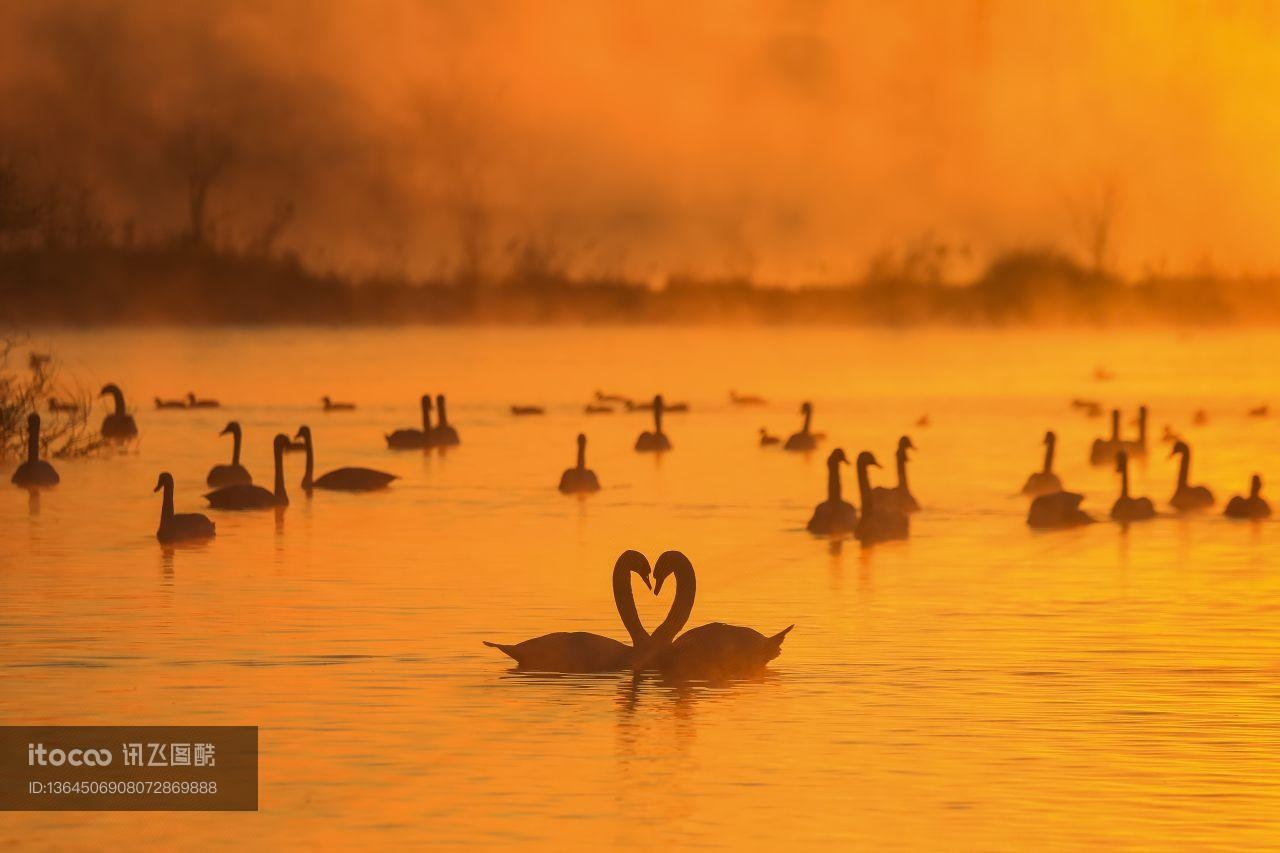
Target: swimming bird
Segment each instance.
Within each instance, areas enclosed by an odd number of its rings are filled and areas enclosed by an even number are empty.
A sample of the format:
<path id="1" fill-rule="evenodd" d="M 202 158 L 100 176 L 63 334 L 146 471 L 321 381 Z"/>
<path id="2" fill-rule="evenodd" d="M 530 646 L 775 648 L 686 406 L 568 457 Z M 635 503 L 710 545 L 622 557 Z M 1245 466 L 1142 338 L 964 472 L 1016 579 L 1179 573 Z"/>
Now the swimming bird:
<path id="1" fill-rule="evenodd" d="M 740 394 L 735 390 L 731 389 L 729 393 L 731 403 L 735 405 L 744 406 L 762 406 L 768 404 L 764 398 L 757 395 L 749 394 Z"/>
<path id="2" fill-rule="evenodd" d="M 609 403 L 613 402 L 625 404 L 631 404 L 631 399 L 623 395 L 615 394 L 607 394 L 597 389 L 594 393 L 595 400 L 601 403 Z"/>
<path id="3" fill-rule="evenodd" d="M 211 507 L 219 509 L 239 510 L 244 509 L 258 509 L 288 506 L 289 500 L 286 492 L 283 467 L 283 458 L 289 439 L 287 435 L 277 434 L 273 440 L 274 462 L 274 490 L 270 491 L 260 486 L 249 483 L 239 483 L 226 486 L 204 495 Z"/>
<path id="4" fill-rule="evenodd" d="M 586 404 L 584 407 L 584 413 L 589 415 L 594 414 L 614 413 L 614 409 L 610 406 L 594 404 Z"/>
<path id="5" fill-rule="evenodd" d="M 333 470 L 313 479 L 314 449 L 311 429 L 305 425 L 299 428 L 296 437 L 304 440 L 306 457 L 304 476 L 301 485 L 303 489 L 309 492 L 315 488 L 340 491 L 364 492 L 384 488 L 398 476 L 362 467 L 346 467 Z"/>
<path id="6" fill-rule="evenodd" d="M 1255 473 L 1251 479 L 1250 492 L 1247 498 L 1237 495 L 1232 497 L 1227 506 L 1224 514 L 1229 517 L 1237 519 L 1260 519 L 1269 517 L 1271 512 L 1268 502 L 1260 496 L 1260 492 L 1262 485 L 1261 477 Z"/>
<path id="7" fill-rule="evenodd" d="M 327 412 L 336 411 L 350 411 L 356 408 L 355 404 L 350 402 L 335 402 L 328 396 L 322 397 L 323 410 Z"/>
<path id="8" fill-rule="evenodd" d="M 931 418 L 927 413 L 922 415 L 916 420 L 915 424 L 917 427 L 926 428 L 931 425 Z"/>
<path id="9" fill-rule="evenodd" d="M 898 482 L 895 487 L 874 487 L 873 498 L 876 505 L 892 509 L 907 514 L 919 511 L 920 506 L 910 491 L 907 483 L 906 466 L 908 459 L 908 451 L 916 449 L 907 435 L 900 437 L 895 455 Z"/>
<path id="10" fill-rule="evenodd" d="M 759 434 L 760 438 L 759 443 L 761 447 L 773 446 L 781 444 L 781 439 L 777 436 L 772 435 L 767 432 L 766 428 L 762 427 L 759 430 Z"/>
<path id="11" fill-rule="evenodd" d="M 155 537 L 162 543 L 211 538 L 215 536 L 215 524 L 206 516 L 198 513 L 174 514 L 174 481 L 171 473 L 163 472 L 159 476 L 155 491 L 164 491 L 160 523 Z"/>
<path id="12" fill-rule="evenodd" d="M 629 400 L 625 404 L 628 411 L 652 411 L 655 404 L 651 401 L 637 402 Z M 689 404 L 685 402 L 668 403 L 664 401 L 663 407 L 665 413 L 684 413 L 689 411 Z"/>
<path id="13" fill-rule="evenodd" d="M 788 437 L 783 449 L 790 451 L 810 451 L 816 448 L 817 438 L 811 431 L 811 423 L 813 408 L 811 403 L 807 401 L 802 404 L 800 411 L 804 417 L 802 429 Z"/>
<path id="14" fill-rule="evenodd" d="M 230 421 L 218 435 L 230 434 L 233 438 L 233 449 L 231 463 L 227 465 L 215 465 L 209 472 L 206 482 L 210 487 L 219 487 L 253 482 L 249 472 L 240 463 L 242 436 L 241 425 L 236 421 Z"/>
<path id="15" fill-rule="evenodd" d="M 1084 498 L 1082 494 L 1063 491 L 1040 495 L 1034 499 L 1030 507 L 1027 519 L 1028 526 L 1037 529 L 1063 529 L 1093 523 L 1094 519 L 1090 515 L 1079 508 Z"/>
<path id="16" fill-rule="evenodd" d="M 199 399 L 194 392 L 188 392 L 187 399 L 189 408 L 220 408 L 220 402 L 215 399 Z"/>
<path id="17" fill-rule="evenodd" d="M 651 588 L 649 562 L 641 553 L 629 549 L 619 556 L 613 569 L 612 586 L 615 605 L 633 644 L 629 646 L 614 639 L 585 632 L 558 632 L 538 637 L 515 644 L 503 644 L 484 641 L 484 645 L 498 649 L 516 661 L 519 669 L 555 673 L 592 673 L 625 670 L 633 664 L 637 650 L 647 646 L 650 636 L 641 623 L 631 588 L 630 574 L 637 574 L 646 586 Z"/>
<path id="18" fill-rule="evenodd" d="M 863 451 L 857 458 L 856 465 L 862 509 L 861 515 L 854 530 L 855 536 L 864 546 L 886 541 L 909 538 L 909 514 L 893 506 L 882 505 L 873 494 L 869 479 L 869 467 L 881 467 L 871 452 Z"/>
<path id="19" fill-rule="evenodd" d="M 123 394 L 120 388 L 114 384 L 106 384 L 101 390 L 99 396 L 111 395 L 114 402 L 114 411 L 105 417 L 100 431 L 105 439 L 124 440 L 138 436 L 138 430 L 133 417 L 127 413 Z"/>
<path id="20" fill-rule="evenodd" d="M 432 433 L 433 444 L 437 446 L 452 446 L 460 444 L 460 438 L 455 428 L 448 423 L 445 397 L 442 393 L 436 396 L 436 406 L 438 422 Z"/>
<path id="21" fill-rule="evenodd" d="M 1148 408 L 1143 404 L 1138 410 L 1137 420 L 1138 436 L 1134 441 L 1121 441 L 1121 449 L 1125 450 L 1130 457 L 1145 457 L 1147 453 L 1148 423 Z"/>
<path id="22" fill-rule="evenodd" d="M 542 407 L 531 405 L 512 405 L 510 408 L 512 416 L 521 416 L 544 415 L 546 410 Z"/>
<path id="23" fill-rule="evenodd" d="M 73 413 L 79 411 L 79 405 L 74 402 L 65 402 L 61 401 L 56 398 L 51 397 L 48 401 L 48 408 L 51 413 Z"/>
<path id="24" fill-rule="evenodd" d="M 1176 455 L 1181 455 L 1179 471 L 1175 492 L 1168 503 L 1180 511 L 1185 511 L 1208 508 L 1214 504 L 1214 498 L 1210 490 L 1202 485 L 1192 486 L 1188 485 L 1190 462 L 1190 448 L 1186 442 L 1180 441 L 1173 446 L 1169 459 Z"/>
<path id="25" fill-rule="evenodd" d="M 676 597 L 669 615 L 653 633 L 635 662 L 636 670 L 657 670 L 670 677 L 714 681 L 755 675 L 780 654 L 782 642 L 795 625 L 789 626 L 771 637 L 753 629 L 721 623 L 710 623 L 690 630 L 677 638 L 676 634 L 687 622 L 691 614 L 696 593 L 696 578 L 692 564 L 685 555 L 677 551 L 667 551 L 660 556 L 654 568 L 654 595 L 659 594 L 666 578 L 674 574 L 676 579 Z"/>
<path id="26" fill-rule="evenodd" d="M 1034 497 L 1064 491 L 1059 478 L 1052 470 L 1056 440 L 1056 434 L 1052 431 L 1047 431 L 1044 436 L 1043 443 L 1046 448 L 1045 452 L 1043 469 L 1029 476 L 1021 491 L 1023 495 Z"/>
<path id="27" fill-rule="evenodd" d="M 580 433 L 577 437 L 577 466 L 564 470 L 558 488 L 563 493 L 585 493 L 599 491 L 601 487 L 594 471 L 585 467 L 585 451 L 587 440 L 585 434 Z"/>
<path id="28" fill-rule="evenodd" d="M 16 469 L 10 481 L 19 486 L 30 488 L 55 486 L 60 482 L 60 477 L 51 464 L 39 458 L 40 443 L 39 436 L 41 421 L 39 415 L 33 412 L 27 418 L 28 434 L 28 448 L 27 459 Z"/>
<path id="29" fill-rule="evenodd" d="M 431 421 L 432 397 L 428 394 L 423 394 L 420 399 L 422 422 L 422 429 L 406 428 L 398 429 L 384 436 L 390 449 L 420 449 L 432 446 L 434 442 L 434 435 Z"/>
<path id="30" fill-rule="evenodd" d="M 1204 409 L 1197 409 L 1193 416 L 1193 425 L 1200 426 L 1207 425 L 1209 420 L 1208 412 Z"/>
<path id="31" fill-rule="evenodd" d="M 1269 416 L 1269 407 L 1266 405 L 1259 405 L 1248 410 L 1247 414 L 1251 417 L 1260 418 L 1264 418 Z"/>
<path id="32" fill-rule="evenodd" d="M 1114 464 L 1115 454 L 1122 448 L 1123 443 L 1120 437 L 1120 409 L 1113 409 L 1111 416 L 1112 429 L 1110 438 L 1105 440 L 1100 438 L 1095 439 L 1091 447 L 1090 461 L 1092 465 Z"/>
<path id="33" fill-rule="evenodd" d="M 166 400 L 156 396 L 154 399 L 156 409 L 187 409 L 188 405 L 185 399 L 174 399 Z"/>
<path id="34" fill-rule="evenodd" d="M 852 533 L 857 525 L 857 512 L 854 506 L 843 500 L 839 466 L 849 462 L 842 448 L 835 448 L 827 459 L 828 476 L 827 499 L 815 507 L 813 514 L 806 527 L 810 533 L 825 535 Z"/>
<path id="35" fill-rule="evenodd" d="M 1153 502 L 1147 497 L 1132 498 L 1129 494 L 1129 482 L 1128 465 L 1129 457 L 1127 451 L 1121 450 L 1116 457 L 1116 470 L 1121 476 L 1121 489 L 1120 496 L 1113 505 L 1110 512 L 1110 516 L 1113 520 L 1123 522 L 1152 519 L 1156 514 Z"/>
<path id="36" fill-rule="evenodd" d="M 670 450 L 672 446 L 670 440 L 662 430 L 662 420 L 665 409 L 662 395 L 655 396 L 651 405 L 654 417 L 654 432 L 645 431 L 640 434 L 635 445 L 635 450 L 642 452 L 658 452 Z"/>

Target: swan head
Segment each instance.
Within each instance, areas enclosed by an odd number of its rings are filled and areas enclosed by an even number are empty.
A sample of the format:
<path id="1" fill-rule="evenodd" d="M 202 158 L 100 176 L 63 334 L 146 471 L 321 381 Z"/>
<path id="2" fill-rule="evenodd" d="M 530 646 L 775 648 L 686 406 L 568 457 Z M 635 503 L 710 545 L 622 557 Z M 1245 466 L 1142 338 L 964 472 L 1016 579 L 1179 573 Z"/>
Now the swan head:
<path id="1" fill-rule="evenodd" d="M 655 409 L 661 409 L 664 405 L 664 400 L 662 394 L 656 394 L 653 400 L 653 404 Z"/>
<path id="2" fill-rule="evenodd" d="M 1185 441 L 1179 440 L 1174 444 L 1169 457 L 1170 458 L 1176 455 L 1183 454 L 1190 454 L 1190 449 Z"/>
<path id="3" fill-rule="evenodd" d="M 800 409 L 800 413 L 806 415 L 810 415 L 812 412 L 812 405 L 810 401 L 806 401 L 802 403 Z"/>
<path id="4" fill-rule="evenodd" d="M 1053 444 L 1056 440 L 1056 434 L 1052 431 L 1046 431 L 1042 443 L 1046 445 Z"/>
<path id="5" fill-rule="evenodd" d="M 113 395 L 121 393 L 119 387 L 113 383 L 108 383 L 102 387 L 99 393 L 99 396 Z"/>
<path id="6" fill-rule="evenodd" d="M 197 398 L 194 392 L 188 392 L 186 396 L 189 402 L 193 404 L 197 402 Z"/>
<path id="7" fill-rule="evenodd" d="M 660 594 L 664 580 L 682 568 L 692 573 L 693 568 L 691 563 L 685 555 L 678 551 L 670 550 L 660 555 L 654 568 L 653 576 L 655 581 L 653 591 L 655 595 Z"/>
<path id="8" fill-rule="evenodd" d="M 27 423 L 29 432 L 38 432 L 41 422 L 40 416 L 34 412 L 27 417 Z"/>
<path id="9" fill-rule="evenodd" d="M 901 454 L 908 450 L 913 450 L 917 449 L 912 442 L 909 436 L 903 435 L 898 442 L 898 450 Z"/>
<path id="10" fill-rule="evenodd" d="M 280 434 L 276 434 L 273 441 L 273 449 L 276 455 L 283 454 L 287 449 L 290 443 L 289 437 L 282 433 Z"/>
<path id="11" fill-rule="evenodd" d="M 303 440 L 309 443 L 311 440 L 311 431 L 309 426 L 304 425 L 299 427 L 295 437 Z"/>
<path id="12" fill-rule="evenodd" d="M 162 472 L 159 476 L 158 480 L 153 492 L 157 492 L 165 488 L 172 489 L 174 486 L 174 481 L 172 475 L 168 472 Z"/>
<path id="13" fill-rule="evenodd" d="M 219 435 L 234 434 L 240 434 L 241 428 L 237 421 L 231 421 L 220 431 Z"/>
<path id="14" fill-rule="evenodd" d="M 1250 490 L 1250 497 L 1256 497 L 1260 495 L 1262 485 L 1262 481 L 1260 475 L 1254 474 L 1251 479 Z"/>
<path id="15" fill-rule="evenodd" d="M 320 399 L 325 406 L 331 406 L 331 398 L 328 396 L 324 396 Z"/>
<path id="16" fill-rule="evenodd" d="M 420 399 L 420 403 L 423 409 L 427 410 L 431 410 L 433 405 L 431 394 L 423 394 Z"/>
<path id="17" fill-rule="evenodd" d="M 837 466 L 842 463 L 844 464 L 848 464 L 848 460 L 842 448 L 836 448 L 830 454 L 827 461 L 829 466 Z"/>
<path id="18" fill-rule="evenodd" d="M 587 438 L 584 433 L 578 433 L 576 440 L 577 445 L 580 450 L 585 448 L 587 442 Z"/>
<path id="19" fill-rule="evenodd" d="M 651 575 L 651 567 L 647 558 L 641 553 L 635 550 L 627 550 L 621 554 L 615 564 L 615 569 L 622 568 L 639 576 L 646 587 L 652 590 Z"/>
<path id="20" fill-rule="evenodd" d="M 867 451 L 862 451 L 857 458 L 857 466 L 860 468 L 875 467 L 882 467 L 871 452 Z"/>

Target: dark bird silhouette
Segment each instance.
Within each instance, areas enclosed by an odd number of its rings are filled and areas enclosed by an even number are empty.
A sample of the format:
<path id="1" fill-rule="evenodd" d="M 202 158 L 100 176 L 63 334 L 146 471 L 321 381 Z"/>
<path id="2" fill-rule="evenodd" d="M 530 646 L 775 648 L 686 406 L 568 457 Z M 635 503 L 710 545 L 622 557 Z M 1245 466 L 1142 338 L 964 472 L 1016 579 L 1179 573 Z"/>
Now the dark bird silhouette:
<path id="1" fill-rule="evenodd" d="M 565 470 L 562 475 L 558 488 L 563 493 L 586 493 L 599 491 L 601 487 L 594 471 L 585 467 L 585 451 L 587 440 L 585 434 L 580 433 L 577 437 L 577 459 L 576 466 Z"/>
<path id="2" fill-rule="evenodd" d="M 166 400 L 156 396 L 154 399 L 156 409 L 179 409 L 184 410 L 188 408 L 187 400 L 183 399 L 172 399 Z"/>
<path id="3" fill-rule="evenodd" d="M 442 393 L 436 396 L 437 424 L 432 434 L 433 442 L 436 446 L 454 446 L 460 444 L 460 438 L 455 428 L 448 422 L 445 397 Z"/>
<path id="4" fill-rule="evenodd" d="M 931 418 L 927 413 L 920 416 L 915 423 L 916 427 L 926 428 L 931 425 Z"/>
<path id="5" fill-rule="evenodd" d="M 355 404 L 350 402 L 335 402 L 329 396 L 325 396 L 321 398 L 322 400 L 323 410 L 327 412 L 338 411 L 351 411 L 356 408 Z"/>
<path id="6" fill-rule="evenodd" d="M 40 443 L 39 438 L 41 420 L 38 414 L 33 412 L 27 418 L 28 436 L 28 446 L 27 459 L 18 466 L 11 479 L 13 484 L 27 488 L 48 487 L 57 485 L 61 479 L 51 464 L 39 458 Z"/>
<path id="7" fill-rule="evenodd" d="M 238 484 L 245 484 L 253 482 L 249 472 L 240 463 L 242 436 L 241 425 L 236 421 L 230 421 L 218 435 L 233 435 L 233 446 L 231 463 L 227 465 L 214 465 L 207 476 L 207 485 L 214 487 L 220 487 Z"/>
<path id="8" fill-rule="evenodd" d="M 1148 408 L 1143 404 L 1138 410 L 1137 420 L 1138 436 L 1136 440 L 1121 442 L 1121 449 L 1127 452 L 1130 458 L 1146 457 L 1148 448 Z"/>
<path id="9" fill-rule="evenodd" d="M 1193 416 L 1193 425 L 1200 426 L 1207 425 L 1209 421 L 1209 417 L 1208 412 L 1204 409 L 1197 409 Z"/>
<path id="10" fill-rule="evenodd" d="M 431 419 L 432 399 L 429 394 L 423 394 L 420 399 L 422 422 L 422 429 L 406 428 L 398 429 L 384 436 L 390 449 L 422 449 L 432 446 L 434 442 L 434 435 Z"/>
<path id="11" fill-rule="evenodd" d="M 766 636 L 753 629 L 721 623 L 710 623 L 691 630 L 676 638 L 676 634 L 687 622 L 691 614 L 696 593 L 696 578 L 692 564 L 680 551 L 668 551 L 660 556 L 654 568 L 654 594 L 659 594 L 665 579 L 674 574 L 677 587 L 675 601 L 667 618 L 653 633 L 634 666 L 640 670 L 657 670 L 674 679 L 716 681 L 755 675 L 780 654 L 782 642 L 795 625 L 789 626 L 773 636 Z"/>
<path id="12" fill-rule="evenodd" d="M 1248 414 L 1250 417 L 1261 418 L 1269 417 L 1269 407 L 1266 405 L 1259 405 L 1248 410 Z"/>
<path id="13" fill-rule="evenodd" d="M 627 405 L 632 403 L 631 399 L 623 395 L 615 394 L 607 394 L 597 389 L 594 393 L 595 400 L 600 403 L 620 403 Z"/>
<path id="14" fill-rule="evenodd" d="M 127 413 L 123 393 L 116 384 L 106 384 L 101 390 L 99 396 L 110 395 L 114 402 L 114 411 L 105 417 L 101 428 L 101 432 L 104 438 L 115 440 L 125 440 L 138 436 L 138 430 L 133 417 Z"/>
<path id="15" fill-rule="evenodd" d="M 274 490 L 270 491 L 260 486 L 249 483 L 240 483 L 229 485 L 206 494 L 205 497 L 212 508 L 234 510 L 257 509 L 288 506 L 289 500 L 286 492 L 283 465 L 283 456 L 290 439 L 285 434 L 277 434 L 273 440 L 274 462 Z"/>
<path id="16" fill-rule="evenodd" d="M 512 416 L 521 416 L 544 415 L 546 410 L 542 407 L 531 405 L 512 405 L 510 408 Z"/>
<path id="17" fill-rule="evenodd" d="M 683 413 L 688 412 L 690 408 L 688 402 L 683 402 L 669 403 L 664 400 L 663 409 L 665 413 Z M 637 402 L 629 400 L 625 404 L 628 411 L 654 411 L 654 403 L 651 401 Z"/>
<path id="18" fill-rule="evenodd" d="M 1063 529 L 1093 523 L 1094 519 L 1090 515 L 1079 508 L 1085 495 L 1064 491 L 1040 495 L 1034 499 L 1030 507 L 1027 519 L 1028 526 L 1037 529 Z"/>
<path id="19" fill-rule="evenodd" d="M 757 395 L 749 394 L 740 394 L 735 390 L 730 389 L 730 401 L 735 405 L 742 406 L 762 406 L 768 404 L 764 398 Z"/>
<path id="20" fill-rule="evenodd" d="M 836 535 L 854 532 L 857 524 L 857 512 L 853 505 L 843 500 L 839 465 L 849 463 L 842 448 L 836 448 L 829 456 L 827 462 L 828 473 L 827 498 L 816 506 L 806 528 L 810 533 L 822 535 Z"/>
<path id="21" fill-rule="evenodd" d="M 1121 450 L 1116 457 L 1116 470 L 1121 476 L 1121 489 L 1120 496 L 1113 505 L 1110 512 L 1110 517 L 1116 521 L 1125 522 L 1152 519 L 1156 514 L 1153 502 L 1147 497 L 1132 498 L 1129 494 L 1128 455 L 1127 451 Z"/>
<path id="22" fill-rule="evenodd" d="M 1256 474 L 1251 477 L 1250 492 L 1248 498 L 1237 495 L 1232 497 L 1228 504 L 1224 513 L 1228 517 L 1238 519 L 1262 519 L 1270 516 L 1271 510 L 1267 501 L 1261 497 L 1260 492 L 1262 485 L 1261 477 Z"/>
<path id="23" fill-rule="evenodd" d="M 761 447 L 773 446 L 781 444 L 781 439 L 777 436 L 772 435 L 767 432 L 766 428 L 762 427 L 759 430 L 759 443 Z"/>
<path id="24" fill-rule="evenodd" d="M 908 451 L 916 449 L 907 435 L 900 438 L 895 455 L 898 482 L 895 487 L 874 487 L 873 492 L 874 503 L 879 507 L 889 508 L 906 515 L 920 510 L 919 504 L 911 493 L 907 482 L 906 467 L 908 459 Z"/>
<path id="25" fill-rule="evenodd" d="M 871 545 L 880 542 L 909 538 L 909 517 L 907 513 L 890 506 L 882 506 L 877 500 L 872 490 L 869 479 L 869 467 L 881 467 L 871 452 L 863 451 L 858 456 L 856 465 L 862 508 L 862 512 L 854 531 L 857 539 L 864 545 Z"/>
<path id="26" fill-rule="evenodd" d="M 670 440 L 662 430 L 662 421 L 665 408 L 662 395 L 655 396 L 651 406 L 654 418 L 654 431 L 645 431 L 640 434 L 635 445 L 635 450 L 642 452 L 658 452 L 670 450 L 672 446 Z"/>
<path id="27" fill-rule="evenodd" d="M 363 492 L 384 488 L 397 478 L 396 475 L 361 467 L 347 467 L 328 472 L 318 478 L 313 478 L 314 448 L 311 430 L 305 425 L 299 428 L 296 437 L 304 440 L 306 458 L 304 475 L 301 485 L 304 490 L 309 492 L 315 488 L 340 491 Z"/>
<path id="28" fill-rule="evenodd" d="M 804 417 L 801 430 L 789 436 L 784 446 L 785 451 L 810 451 L 816 448 L 817 438 L 811 431 L 811 424 L 813 407 L 811 403 L 807 401 L 802 404 L 800 411 Z"/>
<path id="29" fill-rule="evenodd" d="M 1033 497 L 1064 491 L 1058 476 L 1052 470 L 1056 441 L 1056 434 L 1052 431 L 1047 431 L 1044 436 L 1043 443 L 1045 447 L 1045 452 L 1043 469 L 1029 476 L 1021 491 L 1022 494 Z"/>
<path id="30" fill-rule="evenodd" d="M 584 407 L 584 413 L 589 415 L 594 414 L 603 414 L 614 413 L 614 409 L 610 406 L 594 404 L 586 404 Z"/>
<path id="31" fill-rule="evenodd" d="M 48 408 L 51 413 L 71 413 L 78 412 L 80 407 L 76 402 L 64 402 L 52 397 L 48 401 Z"/>
<path id="32" fill-rule="evenodd" d="M 206 516 L 198 513 L 174 514 L 174 480 L 170 473 L 162 472 L 153 491 L 164 491 L 160 523 L 155 537 L 162 543 L 211 538 L 215 536 L 215 524 Z"/>
<path id="33" fill-rule="evenodd" d="M 624 670 L 632 666 L 638 649 L 647 647 L 649 637 L 640 620 L 631 588 L 630 574 L 638 574 L 646 587 L 650 587 L 650 565 L 647 559 L 637 551 L 627 550 L 619 557 L 613 569 L 612 582 L 614 602 L 633 645 L 629 646 L 614 639 L 585 632 L 557 632 L 514 644 L 502 644 L 484 641 L 485 645 L 498 649 L 513 659 L 521 670 L 559 673 L 592 673 Z"/>
<path id="34" fill-rule="evenodd" d="M 190 408 L 220 408 L 220 402 L 215 399 L 199 399 L 194 392 L 188 392 L 187 397 L 187 403 Z"/>
<path id="35" fill-rule="evenodd" d="M 1187 511 L 1208 508 L 1214 504 L 1214 498 L 1210 490 L 1202 485 L 1191 486 L 1188 484 L 1191 452 L 1187 442 L 1179 441 L 1174 445 L 1169 458 L 1180 454 L 1179 472 L 1175 492 L 1168 503 L 1180 511 Z"/>
<path id="36" fill-rule="evenodd" d="M 1095 439 L 1091 447 L 1090 462 L 1095 465 L 1113 464 L 1115 460 L 1115 455 L 1123 446 L 1123 442 L 1120 436 L 1120 419 L 1121 415 L 1119 409 L 1113 409 L 1111 416 L 1111 437 L 1105 440 L 1100 438 Z"/>

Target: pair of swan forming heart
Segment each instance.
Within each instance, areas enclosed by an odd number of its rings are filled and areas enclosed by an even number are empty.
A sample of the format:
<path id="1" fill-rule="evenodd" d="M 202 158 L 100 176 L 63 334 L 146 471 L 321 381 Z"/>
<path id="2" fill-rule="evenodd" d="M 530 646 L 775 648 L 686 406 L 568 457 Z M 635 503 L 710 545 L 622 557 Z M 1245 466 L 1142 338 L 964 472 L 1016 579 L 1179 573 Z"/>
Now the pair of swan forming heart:
<path id="1" fill-rule="evenodd" d="M 720 623 L 706 624 L 677 636 L 691 615 L 696 591 L 696 578 L 692 564 L 680 551 L 663 552 L 652 570 L 646 556 L 630 549 L 621 555 L 613 568 L 612 583 L 615 603 L 633 645 L 588 632 L 557 632 L 510 645 L 487 642 L 516 661 L 520 670 L 561 673 L 593 673 L 628 670 L 655 670 L 683 679 L 717 680 L 756 674 L 781 653 L 781 644 L 794 625 L 770 637 L 752 629 Z M 641 622 L 631 589 L 630 574 L 637 574 L 648 588 L 659 594 L 666 578 L 675 575 L 676 597 L 666 619 L 649 635 Z"/>

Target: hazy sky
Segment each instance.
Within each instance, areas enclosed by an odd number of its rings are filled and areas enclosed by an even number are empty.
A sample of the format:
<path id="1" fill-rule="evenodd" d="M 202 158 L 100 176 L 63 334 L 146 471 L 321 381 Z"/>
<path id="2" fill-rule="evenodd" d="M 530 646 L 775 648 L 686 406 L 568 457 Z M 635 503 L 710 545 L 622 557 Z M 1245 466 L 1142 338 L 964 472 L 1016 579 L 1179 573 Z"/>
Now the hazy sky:
<path id="1" fill-rule="evenodd" d="M 92 187 L 101 207 L 147 234 L 176 229 L 185 221 L 184 187 L 172 140 L 189 131 L 228 141 L 236 155 L 209 203 L 220 234 L 248 240 L 287 202 L 297 213 L 280 241 L 323 266 L 432 273 L 453 269 L 469 236 L 495 266 L 508 256 L 511 240 L 531 241 L 580 272 L 745 274 L 785 281 L 858 276 L 877 250 L 901 247 L 925 234 L 972 247 L 978 261 L 1001 248 L 1046 243 L 1081 249 L 1072 211 L 1089 207 L 1108 183 L 1116 189 L 1115 260 L 1132 273 L 1150 265 L 1256 270 L 1280 267 L 1273 230 L 1280 221 L 1280 6 L 1269 0 L 827 2 L 823 0 L 677 0 L 638 2 L 475 0 L 340 2 L 111 2 L 47 0 L 0 6 L 0 152 Z"/>

